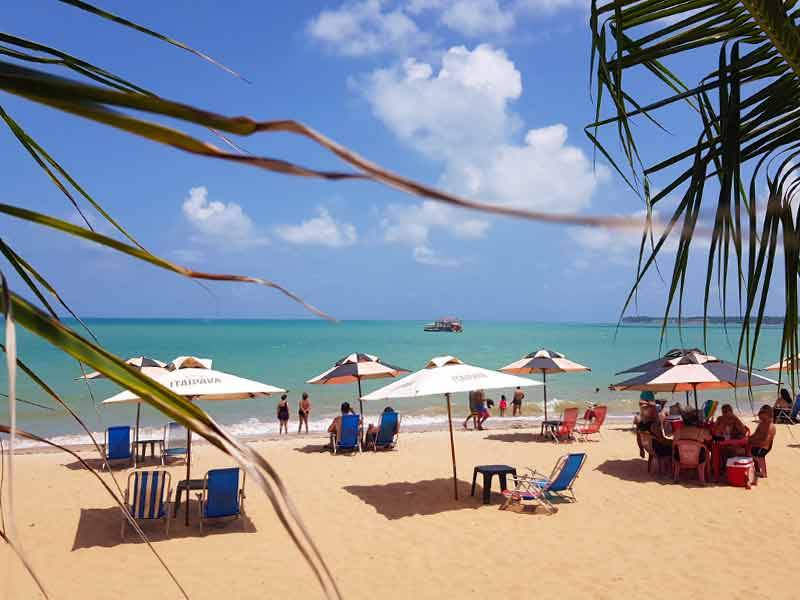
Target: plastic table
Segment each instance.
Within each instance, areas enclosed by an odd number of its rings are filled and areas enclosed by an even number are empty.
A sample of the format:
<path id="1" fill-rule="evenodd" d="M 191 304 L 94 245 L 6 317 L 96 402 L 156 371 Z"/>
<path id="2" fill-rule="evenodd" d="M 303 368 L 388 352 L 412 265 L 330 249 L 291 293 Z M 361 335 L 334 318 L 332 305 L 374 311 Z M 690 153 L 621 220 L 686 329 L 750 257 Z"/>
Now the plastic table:
<path id="1" fill-rule="evenodd" d="M 471 491 L 471 496 L 475 495 L 476 478 L 479 472 L 483 475 L 483 504 L 490 504 L 491 488 L 492 479 L 494 475 L 498 475 L 502 491 L 507 490 L 507 475 L 512 474 L 516 477 L 516 469 L 508 465 L 481 465 L 474 467 Z"/>

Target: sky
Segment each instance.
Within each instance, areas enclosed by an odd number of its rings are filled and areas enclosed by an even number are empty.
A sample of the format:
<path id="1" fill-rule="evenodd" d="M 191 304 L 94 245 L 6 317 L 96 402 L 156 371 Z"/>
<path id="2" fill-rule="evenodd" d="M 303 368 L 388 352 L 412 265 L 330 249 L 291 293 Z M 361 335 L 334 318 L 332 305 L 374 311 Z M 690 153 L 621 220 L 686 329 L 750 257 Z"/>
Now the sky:
<path id="1" fill-rule="evenodd" d="M 589 80 L 588 0 L 365 0 L 324 2 L 96 2 L 100 6 L 200 49 L 245 76 L 243 81 L 187 52 L 52 1 L 15 2 L 4 11 L 4 31 L 66 50 L 171 99 L 228 115 L 247 115 L 257 120 L 292 119 L 301 121 L 377 163 L 410 178 L 486 202 L 562 214 L 638 215 L 644 203 L 601 158 L 596 159 L 583 130 L 595 115 Z M 339 319 L 431 319 L 446 313 L 472 319 L 609 322 L 617 319 L 634 280 L 640 237 L 638 232 L 551 225 L 459 210 L 367 181 L 328 182 L 287 176 L 191 155 L 0 93 L 0 104 L 151 252 L 197 270 L 248 275 L 274 280 Z M 0 217 L 2 237 L 54 283 L 69 304 L 79 315 L 103 317 L 295 318 L 310 313 L 273 290 L 246 284 L 201 284 L 66 236 Z M 78 223 L 77 213 L 8 132 L 0 133 L 5 201 Z M 323 169 L 343 169 L 342 163 L 312 142 L 288 135 L 267 133 L 235 140 L 249 152 Z M 696 136 L 696 122 L 677 112 L 666 115 L 670 135 L 641 122 L 635 130 L 645 156 L 656 160 Z M 661 314 L 668 290 L 656 274 L 646 279 L 631 314 Z M 684 312 L 701 313 L 705 258 L 702 239 L 689 277 Z M 631 85 L 645 98 L 659 97 L 651 78 L 633 76 Z M 171 121 L 172 125 L 216 146 L 223 143 L 207 130 Z M 88 217 L 101 233 L 115 235 L 98 214 Z M 695 63 L 678 64 L 690 79 L 700 75 Z M 668 248 L 661 269 L 669 275 L 673 253 Z M 773 294 L 770 309 L 782 311 L 781 294 Z M 613 130 L 604 139 L 616 150 Z"/>

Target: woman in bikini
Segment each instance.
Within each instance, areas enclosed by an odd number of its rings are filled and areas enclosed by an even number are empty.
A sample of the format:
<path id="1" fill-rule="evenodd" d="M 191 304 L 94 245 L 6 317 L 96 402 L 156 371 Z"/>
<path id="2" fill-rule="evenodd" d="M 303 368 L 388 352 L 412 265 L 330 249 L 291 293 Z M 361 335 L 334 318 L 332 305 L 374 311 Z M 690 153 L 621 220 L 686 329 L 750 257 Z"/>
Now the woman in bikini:
<path id="1" fill-rule="evenodd" d="M 299 411 L 298 409 L 299 420 L 298 435 L 302 432 L 303 425 L 305 424 L 306 433 L 308 433 L 308 423 L 311 407 L 311 403 L 307 393 L 304 392 L 299 403 Z"/>

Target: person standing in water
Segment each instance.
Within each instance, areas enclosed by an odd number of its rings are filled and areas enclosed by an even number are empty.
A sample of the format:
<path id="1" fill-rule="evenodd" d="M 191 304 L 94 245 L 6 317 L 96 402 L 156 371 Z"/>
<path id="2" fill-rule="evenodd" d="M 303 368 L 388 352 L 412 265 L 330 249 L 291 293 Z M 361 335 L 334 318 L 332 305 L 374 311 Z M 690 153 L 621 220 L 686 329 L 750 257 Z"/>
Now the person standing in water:
<path id="1" fill-rule="evenodd" d="M 309 398 L 307 393 L 303 392 L 302 397 L 299 403 L 299 421 L 298 434 L 302 432 L 303 423 L 305 426 L 306 433 L 308 433 L 308 421 L 310 413 L 311 407 L 311 402 Z"/>
<path id="2" fill-rule="evenodd" d="M 277 405 L 277 416 L 279 423 L 279 435 L 282 433 L 288 434 L 289 408 L 287 398 L 287 394 L 283 394 Z"/>
<path id="3" fill-rule="evenodd" d="M 512 416 L 521 416 L 521 411 L 522 401 L 525 396 L 520 387 L 517 387 L 514 393 L 512 401 Z"/>

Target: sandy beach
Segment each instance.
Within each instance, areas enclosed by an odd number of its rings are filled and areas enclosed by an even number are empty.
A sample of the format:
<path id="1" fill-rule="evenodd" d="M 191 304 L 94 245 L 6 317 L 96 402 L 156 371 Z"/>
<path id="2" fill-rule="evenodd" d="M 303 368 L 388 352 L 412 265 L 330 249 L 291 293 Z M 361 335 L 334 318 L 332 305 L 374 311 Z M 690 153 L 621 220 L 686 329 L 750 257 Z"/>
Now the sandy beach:
<path id="1" fill-rule="evenodd" d="M 676 484 L 647 474 L 645 460 L 638 459 L 633 434 L 612 423 L 601 442 L 558 444 L 539 441 L 533 429 L 500 429 L 497 421 L 485 432 L 456 431 L 460 501 L 453 501 L 447 432 L 404 433 L 398 451 L 337 457 L 318 451 L 324 440 L 318 436 L 252 443 L 278 468 L 347 599 L 376 593 L 383 598 L 415 598 L 519 596 L 676 598 L 712 590 L 721 598 L 796 598 L 785 565 L 800 545 L 800 530 L 792 507 L 800 489 L 800 432 L 780 425 L 773 452 L 768 456 L 769 476 L 751 490 L 713 485 L 705 488 L 691 482 Z M 180 598 L 180 594 L 145 545 L 130 530 L 124 543 L 119 539 L 120 513 L 101 486 L 70 457 L 59 453 L 29 453 L 18 457 L 16 491 L 19 533 L 52 598 Z M 191 527 L 185 529 L 180 512 L 167 539 L 160 523 L 144 525 L 155 545 L 192 598 L 322 598 L 309 569 L 276 519 L 263 493 L 248 484 L 244 520 L 214 526 L 201 538 L 193 502 Z M 497 510 L 502 500 L 496 483 L 491 505 L 481 504 L 480 491 L 470 498 L 470 482 L 473 465 L 497 463 L 549 471 L 559 455 L 575 450 L 587 451 L 588 461 L 575 487 L 578 503 L 560 504 L 556 515 L 520 514 Z M 3 544 L 0 574 L 3 597 L 25 599 L 38 597 L 36 589 Z M 194 474 L 231 462 L 214 448 L 197 445 Z M 175 480 L 181 479 L 185 466 L 170 467 Z M 127 470 L 115 470 L 123 485 Z"/>

